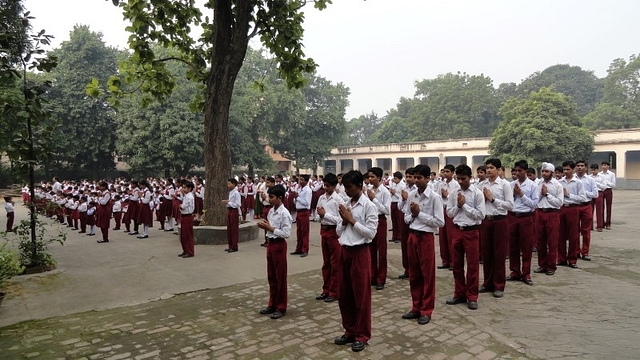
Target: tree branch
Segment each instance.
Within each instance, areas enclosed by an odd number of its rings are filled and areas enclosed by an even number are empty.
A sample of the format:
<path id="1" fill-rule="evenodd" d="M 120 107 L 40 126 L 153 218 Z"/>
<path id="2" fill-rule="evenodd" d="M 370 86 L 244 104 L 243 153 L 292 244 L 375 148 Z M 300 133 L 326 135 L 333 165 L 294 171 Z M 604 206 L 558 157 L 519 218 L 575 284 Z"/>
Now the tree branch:
<path id="1" fill-rule="evenodd" d="M 203 75 L 202 71 L 194 64 L 184 59 L 178 57 L 174 57 L 173 56 L 169 57 L 153 60 L 152 63 L 154 65 L 158 63 L 166 62 L 171 60 L 175 60 L 181 62 L 185 64 L 201 75 Z"/>

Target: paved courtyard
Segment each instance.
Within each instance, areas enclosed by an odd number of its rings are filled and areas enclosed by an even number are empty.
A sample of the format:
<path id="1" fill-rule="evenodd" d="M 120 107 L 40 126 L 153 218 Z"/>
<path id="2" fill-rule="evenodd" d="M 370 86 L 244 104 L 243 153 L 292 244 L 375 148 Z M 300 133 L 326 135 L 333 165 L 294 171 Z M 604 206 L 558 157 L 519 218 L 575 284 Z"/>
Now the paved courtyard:
<path id="1" fill-rule="evenodd" d="M 477 311 L 468 310 L 464 305 L 448 306 L 443 301 L 453 293 L 453 279 L 450 271 L 438 269 L 436 307 L 431 323 L 425 326 L 399 317 L 412 306 L 407 281 L 395 279 L 401 269 L 399 244 L 389 245 L 390 277 L 384 290 L 373 292 L 373 335 L 368 347 L 361 353 L 353 353 L 348 347 L 333 345 L 332 338 L 342 334 L 337 303 L 328 304 L 314 299 L 321 287 L 318 224 L 312 223 L 311 251 L 307 259 L 289 255 L 289 309 L 284 319 L 272 320 L 256 312 L 266 305 L 267 293 L 265 252 L 258 242 L 241 243 L 239 253 L 227 254 L 222 246 L 196 246 L 196 257 L 188 259 L 177 258 L 180 248 L 177 236 L 152 229 L 149 239 L 139 240 L 120 232 L 111 236 L 112 243 L 98 245 L 95 238 L 72 233 L 64 246 L 54 245 L 52 251 L 59 262 L 58 269 L 50 273 L 16 277 L 8 289 L 8 296 L 0 308 L 0 359 L 40 359 L 332 359 L 353 358 L 374 359 L 594 359 L 637 359 L 640 355 L 640 261 L 638 216 L 640 191 L 615 191 L 613 230 L 592 234 L 592 262 L 578 261 L 579 269 L 560 267 L 554 276 L 534 274 L 532 287 L 519 283 L 507 283 L 504 298 L 496 299 L 489 294 L 481 294 Z M 26 218 L 26 211 L 21 208 L 17 218 Z"/>

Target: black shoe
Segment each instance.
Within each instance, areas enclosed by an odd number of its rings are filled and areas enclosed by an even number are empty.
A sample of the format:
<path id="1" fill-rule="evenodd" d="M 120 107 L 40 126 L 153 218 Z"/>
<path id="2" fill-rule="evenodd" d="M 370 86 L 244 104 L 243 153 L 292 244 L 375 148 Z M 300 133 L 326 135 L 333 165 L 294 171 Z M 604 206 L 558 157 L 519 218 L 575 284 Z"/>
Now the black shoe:
<path id="1" fill-rule="evenodd" d="M 267 246 L 267 242 L 263 242 L 263 244 L 262 242 L 260 246 L 265 247 Z"/>
<path id="2" fill-rule="evenodd" d="M 183 258 L 190 258 L 194 257 L 194 255 L 186 254 L 181 257 Z"/>
<path id="3" fill-rule="evenodd" d="M 493 292 L 493 297 L 498 298 L 502 298 L 504 296 L 504 292 L 499 290 L 497 290 Z"/>
<path id="4" fill-rule="evenodd" d="M 520 281 L 521 279 L 521 277 L 517 276 L 513 275 L 515 276 L 510 275 L 506 277 L 506 281 Z"/>
<path id="5" fill-rule="evenodd" d="M 578 265 L 576 264 L 569 264 L 568 266 L 574 269 L 577 269 L 578 267 Z"/>
<path id="6" fill-rule="evenodd" d="M 449 269 L 450 267 L 450 265 L 446 264 L 446 265 L 445 264 L 437 266 L 437 269 Z"/>
<path id="7" fill-rule="evenodd" d="M 239 251 L 236 249 L 230 249 L 226 252 L 231 253 L 233 253 Z"/>
<path id="8" fill-rule="evenodd" d="M 478 290 L 478 293 L 484 293 L 493 292 L 493 290 L 489 289 L 488 288 L 484 286 L 480 286 Z"/>
<path id="9" fill-rule="evenodd" d="M 301 253 L 300 256 L 301 257 L 303 258 L 308 256 L 308 253 Z"/>
<path id="10" fill-rule="evenodd" d="M 277 310 L 270 315 L 271 319 L 278 319 L 283 317 L 286 313 L 286 311 L 279 311 Z"/>
<path id="11" fill-rule="evenodd" d="M 470 301 L 469 303 L 468 301 L 468 308 L 471 310 L 477 310 L 478 308 L 478 303 L 474 301 Z"/>
<path id="12" fill-rule="evenodd" d="M 358 352 L 364 350 L 366 344 L 363 342 L 359 341 L 355 341 L 351 346 L 352 351 L 354 352 Z"/>
<path id="13" fill-rule="evenodd" d="M 405 319 L 417 319 L 421 317 L 420 313 L 418 312 L 414 312 L 410 311 L 402 315 L 402 318 Z"/>
<path id="14" fill-rule="evenodd" d="M 228 248 L 223 251 L 228 252 L 232 249 Z"/>
<path id="15" fill-rule="evenodd" d="M 107 239 L 101 239 L 103 240 L 98 240 L 97 243 L 107 243 L 110 241 Z"/>
<path id="16" fill-rule="evenodd" d="M 164 229 L 165 233 L 166 232 L 174 231 L 174 229 L 172 228 L 168 229 Z"/>
<path id="17" fill-rule="evenodd" d="M 447 305 L 453 305 L 465 303 L 467 302 L 465 298 L 456 298 L 455 297 L 448 299 L 446 302 Z"/>
<path id="18" fill-rule="evenodd" d="M 544 269 L 540 267 L 536 268 L 538 269 L 533 270 L 534 273 L 545 273 L 548 272 Z"/>
<path id="19" fill-rule="evenodd" d="M 426 316 L 420 316 L 417 321 L 419 325 L 425 325 L 429 323 L 431 319 L 430 317 Z"/>
<path id="20" fill-rule="evenodd" d="M 264 315 L 271 314 L 277 311 L 276 308 L 271 307 L 267 307 L 265 308 L 260 310 L 259 313 Z"/>
<path id="21" fill-rule="evenodd" d="M 348 337 L 344 335 L 334 338 L 334 344 L 339 345 L 344 345 L 355 342 L 355 338 L 353 337 Z"/>
<path id="22" fill-rule="evenodd" d="M 295 252 L 291 252 L 290 255 L 300 255 L 303 253 L 299 251 L 293 251 Z"/>
<path id="23" fill-rule="evenodd" d="M 134 232 L 130 232 L 129 235 L 137 235 L 140 233 L 137 231 L 132 231 Z"/>
<path id="24" fill-rule="evenodd" d="M 333 297 L 329 296 L 324 299 L 325 304 L 326 303 L 330 303 L 336 301 L 337 299 Z"/>
<path id="25" fill-rule="evenodd" d="M 584 255 L 583 254 L 582 259 L 586 261 L 590 261 L 592 260 L 590 256 L 588 255 Z"/>
<path id="26" fill-rule="evenodd" d="M 177 256 L 182 257 L 187 254 L 183 252 L 184 253 L 182 253 Z"/>
<path id="27" fill-rule="evenodd" d="M 323 293 L 321 294 L 315 297 L 317 298 L 314 299 L 319 300 L 323 300 L 327 298 L 328 296 L 328 294 L 325 294 Z"/>
<path id="28" fill-rule="evenodd" d="M 563 261 L 559 262 L 555 265 L 560 266 L 567 266 L 568 264 L 568 262 L 566 261 Z"/>
<path id="29" fill-rule="evenodd" d="M 533 279 L 523 279 L 523 282 L 527 285 L 532 286 L 534 284 L 532 280 Z"/>
<path id="30" fill-rule="evenodd" d="M 141 235 L 136 237 L 139 239 L 145 239 L 150 237 L 147 235 Z"/>
<path id="31" fill-rule="evenodd" d="M 555 271 L 549 270 L 550 271 L 546 271 L 546 275 L 551 276 L 555 274 Z"/>
<path id="32" fill-rule="evenodd" d="M 384 284 L 378 284 L 375 286 L 376 290 L 383 290 L 385 286 Z"/>
<path id="33" fill-rule="evenodd" d="M 400 275 L 399 274 L 398 279 L 408 279 L 409 277 L 410 276 L 406 273 L 404 273 Z"/>

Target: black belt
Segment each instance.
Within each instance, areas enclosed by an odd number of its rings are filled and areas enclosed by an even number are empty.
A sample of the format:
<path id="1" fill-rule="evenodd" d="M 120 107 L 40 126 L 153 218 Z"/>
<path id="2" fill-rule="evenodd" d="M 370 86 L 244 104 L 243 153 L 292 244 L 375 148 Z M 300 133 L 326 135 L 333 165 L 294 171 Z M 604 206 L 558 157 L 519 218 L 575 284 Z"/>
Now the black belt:
<path id="1" fill-rule="evenodd" d="M 369 243 L 363 243 L 365 244 L 353 245 L 342 245 L 342 248 L 355 249 L 363 247 L 367 247 L 371 244 Z"/>
<path id="2" fill-rule="evenodd" d="M 335 225 L 321 225 L 321 229 L 324 230 L 330 230 L 335 229 L 338 227 Z"/>
<path id="3" fill-rule="evenodd" d="M 237 212 L 238 208 L 227 207 L 228 210 L 231 211 L 236 210 Z"/>
<path id="4" fill-rule="evenodd" d="M 485 220 L 493 221 L 498 220 L 506 219 L 508 217 L 505 215 L 486 215 L 484 219 Z"/>
<path id="5" fill-rule="evenodd" d="M 181 217 L 191 217 L 194 215 L 192 214 L 181 214 Z"/>
<path id="6" fill-rule="evenodd" d="M 563 207 L 575 207 L 582 206 L 582 204 L 563 204 Z"/>
<path id="7" fill-rule="evenodd" d="M 537 209 L 543 212 L 558 212 L 559 210 L 560 209 L 552 208 L 539 208 Z"/>
<path id="8" fill-rule="evenodd" d="M 382 214 L 381 214 L 377 216 L 379 217 L 379 219 L 385 218 L 386 220 L 386 215 Z"/>
<path id="9" fill-rule="evenodd" d="M 478 225 L 464 226 L 460 226 L 456 224 L 454 224 L 454 227 L 459 230 L 464 231 L 478 230 L 480 226 Z"/>
<path id="10" fill-rule="evenodd" d="M 271 205 L 264 205 L 263 203 L 263 208 L 270 208 L 273 206 Z"/>
<path id="11" fill-rule="evenodd" d="M 509 212 L 510 215 L 521 218 L 522 217 L 529 217 L 534 215 L 536 213 L 532 212 Z"/>
<path id="12" fill-rule="evenodd" d="M 417 236 L 420 236 L 432 233 L 432 232 L 423 231 L 419 230 L 409 229 L 409 233 L 413 234 Z"/>
<path id="13" fill-rule="evenodd" d="M 588 205 L 590 206 L 592 204 L 590 200 L 589 202 L 585 202 L 580 204 L 580 206 L 584 206 Z"/>
<path id="14" fill-rule="evenodd" d="M 308 209 L 296 209 L 297 212 L 307 212 L 311 210 Z"/>
<path id="15" fill-rule="evenodd" d="M 276 237 L 278 238 L 267 238 L 269 242 L 274 242 L 285 241 L 285 239 L 280 237 Z"/>

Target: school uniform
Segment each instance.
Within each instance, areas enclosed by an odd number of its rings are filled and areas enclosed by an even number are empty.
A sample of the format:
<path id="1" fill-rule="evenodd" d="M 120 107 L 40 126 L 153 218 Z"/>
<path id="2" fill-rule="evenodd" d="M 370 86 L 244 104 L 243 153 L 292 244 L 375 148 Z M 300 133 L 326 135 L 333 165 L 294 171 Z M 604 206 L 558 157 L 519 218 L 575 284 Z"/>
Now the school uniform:
<path id="1" fill-rule="evenodd" d="M 369 247 L 376 233 L 378 226 L 378 209 L 368 198 L 364 192 L 355 203 L 350 200 L 342 204 L 350 210 L 355 221 L 355 225 L 345 224 L 341 220 L 337 225 L 337 233 L 339 237 L 339 241 L 342 246 L 340 261 L 340 284 L 338 301 L 342 319 L 342 324 L 345 330 L 344 336 L 366 343 L 371 337 L 371 254 Z"/>
<path id="2" fill-rule="evenodd" d="M 372 268 L 371 277 L 371 281 L 372 285 L 385 286 L 387 275 L 387 234 L 388 230 L 387 223 L 387 215 L 389 215 L 391 210 L 391 195 L 388 189 L 381 185 L 371 190 L 375 193 L 375 197 L 371 200 L 378 210 L 378 224 L 376 234 L 370 246 L 371 252 L 371 264 Z"/>
<path id="3" fill-rule="evenodd" d="M 407 244 L 408 271 L 412 304 L 411 313 L 418 314 L 431 318 L 435 305 L 436 283 L 435 269 L 436 268 L 434 234 L 440 226 L 444 226 L 444 216 L 442 198 L 427 187 L 422 193 L 417 189 L 411 191 L 404 203 L 403 214 L 403 222 L 409 225 Z M 420 211 L 417 216 L 413 216 L 410 207 L 412 202 L 419 205 Z"/>
<path id="4" fill-rule="evenodd" d="M 122 205 L 120 201 L 121 200 L 114 200 L 113 203 L 112 209 L 113 217 L 115 222 L 115 226 L 112 230 L 120 230 L 121 226 L 122 214 Z"/>
<path id="5" fill-rule="evenodd" d="M 283 314 L 286 312 L 288 300 L 287 283 L 287 243 L 286 239 L 290 237 L 292 220 L 291 216 L 286 208 L 282 205 L 276 208 L 274 207 L 269 210 L 267 217 L 269 224 L 274 227 L 274 232 L 267 231 L 266 238 L 267 236 L 267 277 L 269 285 L 269 295 L 268 308 L 274 309 Z"/>
<path id="6" fill-rule="evenodd" d="M 241 196 L 237 189 L 235 188 L 229 191 L 229 196 L 228 201 L 226 205 L 227 209 L 227 236 L 229 249 L 236 251 L 238 250 L 239 226 L 239 210 L 242 204 L 241 201 Z"/>
<path id="7" fill-rule="evenodd" d="M 70 204 L 71 216 L 72 221 L 73 225 L 73 230 L 78 230 L 79 228 L 79 222 L 80 216 L 78 208 L 79 204 L 79 201 L 73 200 L 72 204 Z"/>
<path id="8" fill-rule="evenodd" d="M 337 193 L 333 192 L 330 195 L 326 193 L 320 196 L 316 207 L 325 209 L 325 215 L 320 217 L 320 229 L 323 264 L 321 270 L 323 281 L 322 292 L 320 296 L 323 300 L 329 298 L 334 299 L 338 299 L 339 281 L 339 267 L 341 247 L 338 239 L 339 237 L 336 230 L 337 226 L 342 220 L 339 214 L 339 206 L 343 201 Z"/>
<path id="9" fill-rule="evenodd" d="M 401 190 L 400 199 L 398 203 L 398 207 L 402 212 L 402 220 L 399 225 L 399 231 L 401 250 L 402 265 L 404 270 L 403 274 L 400 276 L 407 278 L 409 273 L 408 271 L 409 267 L 408 256 L 408 247 L 407 247 L 409 231 L 409 224 L 406 223 L 405 220 L 406 215 L 410 215 L 412 213 L 405 211 L 407 210 L 406 203 L 402 196 L 402 191 L 406 191 L 407 195 L 418 188 L 415 185 L 409 186 L 406 182 Z M 443 210 L 443 212 L 443 218 L 445 215 Z"/>
<path id="10" fill-rule="evenodd" d="M 195 201 L 193 192 L 190 192 L 184 195 L 180 207 L 181 213 L 181 217 L 180 240 L 184 257 L 193 257 L 195 254 L 193 224 L 193 216 L 195 209 Z"/>
<path id="11" fill-rule="evenodd" d="M 448 200 L 451 195 L 461 188 L 460 187 L 457 181 L 452 179 L 450 182 L 443 180 L 438 182 L 437 191 L 435 192 L 443 198 L 445 225 L 439 228 L 439 245 L 441 261 L 442 265 L 439 268 L 450 268 L 452 263 L 451 248 L 451 234 L 453 231 L 454 225 L 450 216 L 448 216 L 446 210 L 448 206 Z M 449 192 L 447 197 L 442 196 L 442 189 L 445 189 Z"/>
<path id="12" fill-rule="evenodd" d="M 133 232 L 136 233 L 138 232 L 138 219 L 139 207 L 140 189 L 136 187 L 132 189 L 129 199 L 129 207 L 127 213 L 131 221 L 133 221 L 134 227 Z"/>
<path id="13" fill-rule="evenodd" d="M 13 232 L 13 226 L 15 218 L 15 206 L 10 202 L 6 202 L 5 205 L 5 209 L 7 218 L 6 225 L 6 231 L 9 232 Z"/>
<path id="14" fill-rule="evenodd" d="M 560 236 L 560 208 L 562 207 L 564 198 L 562 185 L 553 177 L 547 182 L 543 180 L 538 185 L 537 190 L 539 197 L 535 218 L 535 233 L 537 238 L 536 245 L 539 268 L 534 272 L 546 273 L 549 275 L 553 275 L 557 269 L 558 243 Z M 547 190 L 547 195 L 542 195 L 542 186 L 546 186 Z"/>
<path id="15" fill-rule="evenodd" d="M 137 219 L 138 223 L 146 226 L 151 227 L 153 223 L 153 214 L 152 209 L 154 205 L 152 201 L 152 194 L 150 190 L 146 187 L 140 191 L 140 205 L 138 208 L 138 217 Z"/>
<path id="16" fill-rule="evenodd" d="M 582 245 L 580 245 L 580 240 L 578 240 L 578 256 L 588 259 L 590 247 L 591 233 L 593 226 L 593 214 L 592 205 L 599 195 L 598 188 L 595 179 L 586 174 L 581 177 L 576 174 L 575 176 L 582 182 L 584 188 L 586 200 L 579 207 L 579 222 L 580 234 L 582 238 Z"/>
<path id="17" fill-rule="evenodd" d="M 486 214 L 485 202 L 483 193 L 472 185 L 465 191 L 460 188 L 448 194 L 447 215 L 452 219 L 453 227 L 451 234 L 451 256 L 455 288 L 454 299 L 465 299 L 469 302 L 477 302 L 478 295 L 479 273 L 479 231 L 480 225 Z M 462 207 L 458 207 L 458 193 L 462 193 L 466 201 Z M 465 253 L 466 255 L 467 272 L 465 280 Z"/>
<path id="18" fill-rule="evenodd" d="M 483 286 L 485 290 L 495 292 L 504 291 L 506 278 L 505 261 L 508 249 L 508 222 L 507 215 L 513 208 L 514 203 L 513 192 L 509 182 L 498 177 L 492 183 L 489 178 L 478 184 L 478 188 L 481 192 L 487 187 L 493 196 L 492 202 L 485 199 L 485 206 L 486 212 L 480 228 L 480 240 L 482 244 L 483 274 L 484 275 Z"/>
<path id="19" fill-rule="evenodd" d="M 194 211 L 197 216 L 202 216 L 204 207 L 204 201 L 205 187 L 202 185 L 198 185 L 195 189 L 194 197 L 195 203 L 195 209 Z"/>
<path id="20" fill-rule="evenodd" d="M 510 188 L 512 192 L 516 184 L 522 191 L 522 197 L 513 193 L 514 201 L 513 210 L 509 211 L 508 218 L 509 240 L 509 265 L 510 271 L 509 280 L 522 280 L 531 285 L 531 269 L 532 251 L 535 239 L 535 230 L 534 226 L 535 212 L 536 207 L 539 200 L 539 192 L 535 183 L 528 178 L 521 182 L 517 180 L 510 184 Z"/>
<path id="21" fill-rule="evenodd" d="M 295 253 L 300 254 L 308 254 L 309 250 L 309 239 L 310 231 L 309 233 L 310 219 L 310 211 L 312 196 L 312 189 L 307 185 L 300 189 L 295 200 L 296 218 L 296 235 L 297 241 Z"/>
<path id="22" fill-rule="evenodd" d="M 401 192 L 405 185 L 404 181 L 401 181 L 396 184 L 396 183 L 392 181 L 389 187 L 391 195 L 391 212 L 392 230 L 392 234 L 391 241 L 400 241 L 401 237 L 401 227 L 404 222 L 404 215 L 402 209 L 397 206 L 402 198 L 401 196 Z"/>
<path id="23" fill-rule="evenodd" d="M 580 250 L 579 246 L 580 240 L 580 208 L 586 201 L 583 183 L 575 175 L 570 179 L 563 177 L 559 182 L 563 188 L 567 189 L 568 195 L 564 195 L 563 206 L 560 211 L 560 236 L 558 244 L 558 263 L 564 265 L 576 266 L 578 255 Z M 569 245 L 567 250 L 567 240 Z"/>
<path id="24" fill-rule="evenodd" d="M 604 201 L 604 192 L 606 189 L 605 178 L 599 174 L 593 175 L 594 174 L 588 175 L 593 178 L 596 184 L 598 191 L 598 195 L 592 202 L 592 214 L 595 209 L 596 219 L 596 229 L 599 233 L 603 230 L 604 226 L 604 209 L 603 205 Z"/>
<path id="25" fill-rule="evenodd" d="M 85 200 L 85 202 L 83 202 L 79 203 L 78 208 L 80 226 L 80 230 L 79 233 L 86 233 L 87 219 L 87 211 L 88 205 Z"/>
<path id="26" fill-rule="evenodd" d="M 600 174 L 604 180 L 605 188 L 603 192 L 603 214 L 607 215 L 604 220 L 604 228 L 609 229 L 611 228 L 611 217 L 612 195 L 612 190 L 616 185 L 616 175 L 611 171 L 606 172 L 602 171 L 598 174 Z M 606 212 L 604 209 L 606 207 Z"/>
<path id="27" fill-rule="evenodd" d="M 98 200 L 98 207 L 96 213 L 96 226 L 101 229 L 102 237 L 102 242 L 109 242 L 108 235 L 110 224 L 110 220 L 112 215 L 111 194 L 107 190 L 103 191 Z"/>

